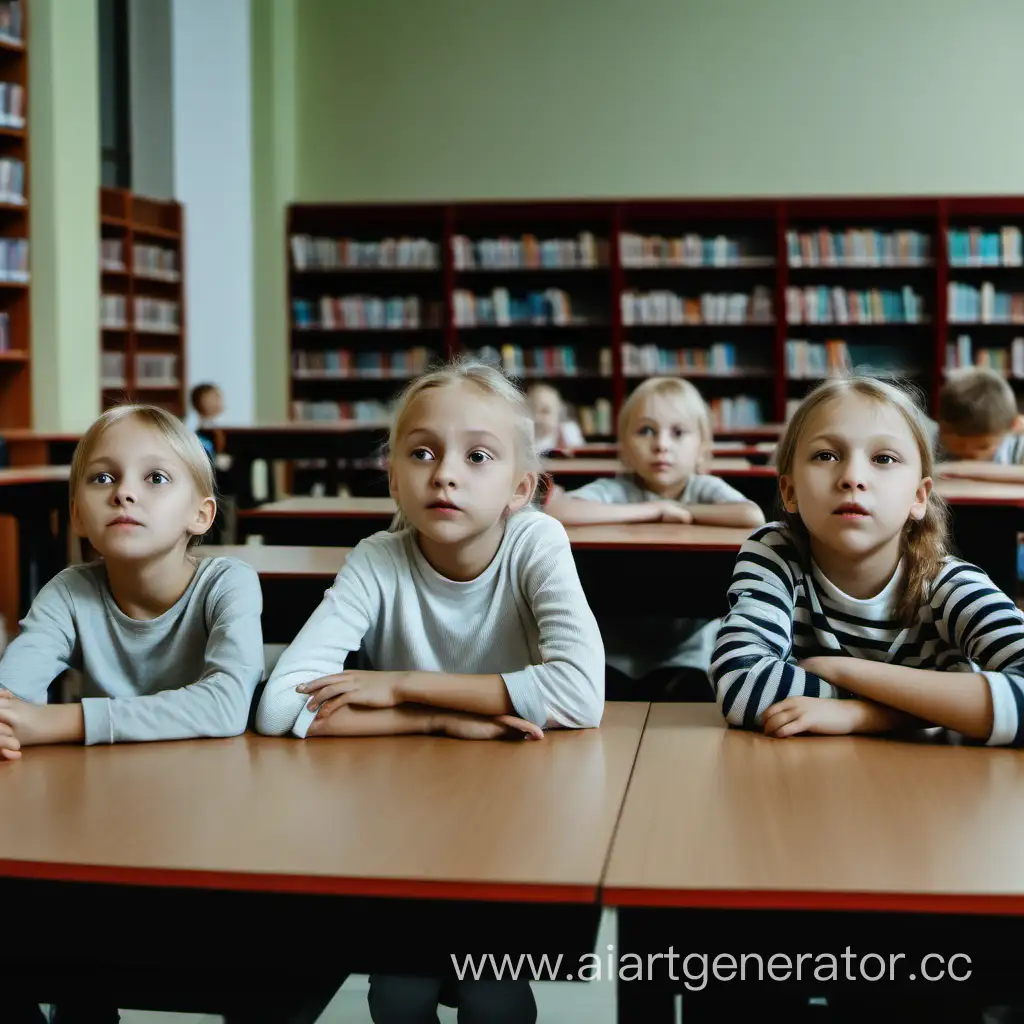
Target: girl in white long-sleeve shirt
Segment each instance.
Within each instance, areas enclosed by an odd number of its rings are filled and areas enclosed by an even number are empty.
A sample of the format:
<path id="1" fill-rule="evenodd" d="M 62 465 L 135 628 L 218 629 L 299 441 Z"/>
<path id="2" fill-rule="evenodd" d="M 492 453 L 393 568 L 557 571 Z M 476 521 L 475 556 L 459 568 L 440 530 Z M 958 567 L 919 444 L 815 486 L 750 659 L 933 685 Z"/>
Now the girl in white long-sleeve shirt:
<path id="1" fill-rule="evenodd" d="M 532 421 L 522 393 L 496 369 L 468 363 L 432 372 L 414 382 L 400 400 L 389 441 L 389 486 L 400 510 L 391 529 L 358 543 L 323 601 L 280 659 L 268 683 L 256 718 L 261 732 L 309 737 L 439 732 L 458 737 L 483 739 L 517 735 L 540 739 L 548 727 L 597 727 L 602 717 L 604 652 L 599 628 L 584 596 L 563 525 L 531 507 L 538 476 Z M 534 1021 L 537 1014 L 528 982 L 463 982 L 457 987 L 461 1021 Z M 375 977 L 371 983 L 370 1010 L 376 1022 L 435 1020 L 442 980 Z M 347 657 L 362 646 L 374 670 L 343 670 Z"/>

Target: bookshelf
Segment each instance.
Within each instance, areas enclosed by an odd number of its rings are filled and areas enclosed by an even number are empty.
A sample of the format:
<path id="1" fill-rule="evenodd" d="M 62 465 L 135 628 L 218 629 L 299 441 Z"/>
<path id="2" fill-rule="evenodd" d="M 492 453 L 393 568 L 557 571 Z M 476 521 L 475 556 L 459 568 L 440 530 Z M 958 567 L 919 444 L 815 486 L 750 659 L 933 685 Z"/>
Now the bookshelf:
<path id="1" fill-rule="evenodd" d="M 100 329 L 102 408 L 130 401 L 158 405 L 182 417 L 186 414 L 186 386 L 183 246 L 184 216 L 182 204 L 139 196 L 125 189 L 101 188 L 100 193 Z"/>
<path id="2" fill-rule="evenodd" d="M 427 361 L 468 351 L 501 364 L 524 380 L 549 379 L 577 411 L 589 439 L 609 437 L 622 402 L 639 381 L 654 374 L 684 375 L 696 381 L 711 406 L 717 430 L 726 433 L 784 421 L 793 405 L 819 380 L 846 366 L 903 377 L 918 386 L 931 410 L 948 369 L 965 361 L 995 366 L 1024 392 L 1024 197 L 871 197 L 479 202 L 424 204 L 294 204 L 288 209 L 291 396 L 292 418 L 380 419 L 397 388 Z"/>

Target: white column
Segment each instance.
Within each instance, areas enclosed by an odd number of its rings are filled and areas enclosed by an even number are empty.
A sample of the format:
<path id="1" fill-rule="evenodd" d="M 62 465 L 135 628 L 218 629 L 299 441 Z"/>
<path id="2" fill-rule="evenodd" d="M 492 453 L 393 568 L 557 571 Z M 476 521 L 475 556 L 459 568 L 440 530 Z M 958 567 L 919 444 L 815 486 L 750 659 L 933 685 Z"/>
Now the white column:
<path id="1" fill-rule="evenodd" d="M 250 0 L 172 0 L 172 34 L 175 197 L 185 205 L 185 252 L 188 385 L 210 380 L 222 387 L 226 402 L 225 422 L 244 425 L 253 421 L 254 397 L 253 249 L 250 69 Z"/>

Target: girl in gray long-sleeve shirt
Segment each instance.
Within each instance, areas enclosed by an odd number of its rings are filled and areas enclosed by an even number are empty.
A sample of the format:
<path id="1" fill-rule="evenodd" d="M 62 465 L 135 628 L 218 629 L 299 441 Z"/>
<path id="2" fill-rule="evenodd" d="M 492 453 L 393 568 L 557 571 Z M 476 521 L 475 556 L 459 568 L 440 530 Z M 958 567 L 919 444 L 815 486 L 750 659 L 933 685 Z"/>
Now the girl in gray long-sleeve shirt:
<path id="1" fill-rule="evenodd" d="M 197 439 L 175 417 L 156 407 L 125 406 L 109 410 L 88 430 L 75 452 L 70 479 L 73 527 L 103 557 L 95 563 L 67 568 L 43 587 L 0 663 L 0 760 L 19 758 L 26 746 L 62 742 L 106 743 L 237 735 L 245 730 L 252 696 L 263 674 L 260 584 L 253 569 L 227 558 L 196 559 L 189 549 L 209 528 L 216 513 L 211 465 Z M 80 675 L 83 698 L 80 703 L 46 704 L 50 684 L 69 669 Z"/>
<path id="2" fill-rule="evenodd" d="M 431 373 L 412 384 L 398 408 L 389 447 L 390 486 L 401 512 L 392 530 L 366 539 L 354 549 L 331 589 L 277 665 L 261 701 L 256 724 L 261 731 L 302 737 L 427 732 L 481 740 L 511 735 L 542 738 L 547 727 L 595 727 L 601 722 L 604 644 L 584 595 L 563 526 L 530 506 L 537 479 L 532 420 L 522 394 L 494 368 L 472 364 Z M 375 1023 L 435 1019 L 438 1002 L 458 1003 L 460 1023 L 537 1020 L 528 980 L 463 981 L 373 975 L 369 1006 Z M 362 646 L 375 671 L 345 670 L 347 657 Z"/>

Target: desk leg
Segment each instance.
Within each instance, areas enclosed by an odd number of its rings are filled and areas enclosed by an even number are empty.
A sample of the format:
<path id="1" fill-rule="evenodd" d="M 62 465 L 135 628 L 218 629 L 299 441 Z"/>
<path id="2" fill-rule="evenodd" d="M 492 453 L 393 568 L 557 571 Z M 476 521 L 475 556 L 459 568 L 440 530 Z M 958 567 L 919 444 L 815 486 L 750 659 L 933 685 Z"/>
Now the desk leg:
<path id="1" fill-rule="evenodd" d="M 675 993 L 669 985 L 647 979 L 631 981 L 622 981 L 620 976 L 616 981 L 618 1024 L 675 1024 Z M 645 925 L 645 910 L 619 907 L 616 912 L 618 945 L 620 959 L 627 954 L 638 954 L 645 963 L 653 938 L 650 929 Z"/>

